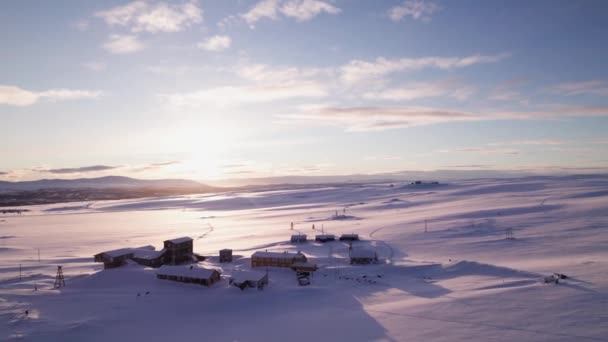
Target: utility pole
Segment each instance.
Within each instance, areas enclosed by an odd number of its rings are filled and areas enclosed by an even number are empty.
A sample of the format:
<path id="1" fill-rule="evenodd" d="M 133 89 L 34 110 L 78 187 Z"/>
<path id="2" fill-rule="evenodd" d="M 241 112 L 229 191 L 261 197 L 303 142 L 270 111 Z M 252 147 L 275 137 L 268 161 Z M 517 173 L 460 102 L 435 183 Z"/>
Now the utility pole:
<path id="1" fill-rule="evenodd" d="M 425 233 L 428 232 L 427 220 L 425 218 Z"/>
<path id="2" fill-rule="evenodd" d="M 40 248 L 37 249 L 38 255 L 38 262 L 40 263 L 41 262 L 40 253 Z"/>
<path id="3" fill-rule="evenodd" d="M 20 263 L 19 266 L 19 280 L 22 280 L 22 267 Z"/>

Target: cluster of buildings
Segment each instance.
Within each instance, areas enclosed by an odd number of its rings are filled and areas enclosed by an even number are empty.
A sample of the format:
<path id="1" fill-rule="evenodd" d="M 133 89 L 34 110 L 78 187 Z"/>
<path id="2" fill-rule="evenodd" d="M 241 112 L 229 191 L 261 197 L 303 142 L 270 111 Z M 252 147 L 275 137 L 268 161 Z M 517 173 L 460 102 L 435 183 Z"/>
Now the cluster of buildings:
<path id="1" fill-rule="evenodd" d="M 157 278 L 167 280 L 210 286 L 217 282 L 221 279 L 221 273 L 217 269 L 201 267 L 196 263 L 206 258 L 193 252 L 193 239 L 189 237 L 182 237 L 164 241 L 162 250 L 156 250 L 154 246 L 146 246 L 131 248 L 122 248 L 99 253 L 94 256 L 94 260 L 104 264 L 104 270 L 119 267 L 131 261 L 144 266 L 157 268 Z M 251 269 L 260 268 L 277 267 L 293 269 L 301 286 L 310 284 L 310 276 L 319 268 L 316 264 L 309 262 L 308 258 L 301 252 L 280 252 L 258 251 L 251 255 Z M 248 287 L 262 289 L 268 284 L 268 272 L 264 273 L 252 271 L 234 272 L 229 279 L 230 284 L 243 290 Z M 362 249 L 352 249 L 352 241 L 359 241 L 359 236 L 355 234 L 342 234 L 338 240 L 349 242 L 349 248 L 350 264 L 369 264 L 378 262 L 378 257 L 375 251 Z M 233 261 L 232 249 L 222 249 L 219 253 L 219 262 L 228 263 Z M 336 241 L 335 235 L 323 233 L 315 236 L 315 241 L 320 242 Z M 295 243 L 308 242 L 306 234 L 291 235 L 291 241 Z"/>

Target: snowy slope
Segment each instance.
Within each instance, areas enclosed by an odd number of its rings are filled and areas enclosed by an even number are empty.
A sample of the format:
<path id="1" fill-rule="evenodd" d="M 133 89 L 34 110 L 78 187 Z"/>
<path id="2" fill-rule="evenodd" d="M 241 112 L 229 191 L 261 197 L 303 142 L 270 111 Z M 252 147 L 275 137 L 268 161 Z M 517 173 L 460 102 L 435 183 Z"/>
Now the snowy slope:
<path id="1" fill-rule="evenodd" d="M 296 187 L 270 191 L 257 191 L 98 202 L 90 206 L 81 204 L 32 206 L 26 215 L 0 216 L 0 339 L 36 341 L 164 341 L 168 340 L 263 341 L 608 341 L 608 175 L 576 176 L 470 180 L 438 185 L 380 184 Z M 225 279 L 209 288 L 158 280 L 154 270 L 136 265 L 105 271 L 91 259 L 93 254 L 110 249 L 151 244 L 159 248 L 163 240 L 186 235 L 194 238 L 195 252 L 212 256 L 204 265 L 220 269 L 224 277 L 235 271 L 248 269 L 250 255 L 257 250 L 302 252 L 322 267 L 314 276 L 311 287 L 299 287 L 291 270 L 269 269 L 270 285 L 264 291 L 235 289 Z M 351 267 L 348 261 L 348 245 L 343 242 L 290 244 L 290 235 L 299 232 L 312 237 L 322 229 L 331 234 L 357 233 L 363 239 L 354 246 L 378 251 L 382 264 Z M 65 267 L 67 287 L 60 290 L 51 289 L 57 264 Z M 221 248 L 232 248 L 237 258 L 233 264 L 218 264 L 216 256 Z M 557 285 L 540 283 L 541 278 L 555 272 L 567 274 L 570 278 Z M 515 239 L 505 239 L 507 230 L 511 230 Z M 297 232 L 289 229 L 292 221 Z"/>

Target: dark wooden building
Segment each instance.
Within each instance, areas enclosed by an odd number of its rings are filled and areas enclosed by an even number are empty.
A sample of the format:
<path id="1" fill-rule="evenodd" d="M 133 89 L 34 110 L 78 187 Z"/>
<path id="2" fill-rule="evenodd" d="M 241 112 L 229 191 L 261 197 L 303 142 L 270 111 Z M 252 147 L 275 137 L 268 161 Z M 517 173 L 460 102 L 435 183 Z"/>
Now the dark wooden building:
<path id="1" fill-rule="evenodd" d="M 289 240 L 293 243 L 303 243 L 307 241 L 307 236 L 304 234 L 296 234 L 291 236 L 291 240 Z"/>
<path id="2" fill-rule="evenodd" d="M 232 251 L 231 249 L 223 249 L 219 251 L 219 261 L 223 263 L 227 263 L 232 262 L 233 258 Z"/>
<path id="3" fill-rule="evenodd" d="M 362 249 L 354 249 L 350 251 L 350 264 L 370 264 L 378 262 L 378 257 L 376 252 L 372 250 Z"/>
<path id="4" fill-rule="evenodd" d="M 178 266 L 162 265 L 157 272 L 157 278 L 160 279 L 175 281 L 180 282 L 197 284 L 205 286 L 209 286 L 219 281 L 220 279 L 220 273 L 218 270 L 199 267 L 195 265 L 185 266 Z"/>
<path id="5" fill-rule="evenodd" d="M 193 261 L 193 239 L 189 237 L 183 237 L 164 241 L 164 249 L 166 250 L 163 257 L 163 263 L 166 264 L 175 265 L 187 262 Z"/>
<path id="6" fill-rule="evenodd" d="M 339 239 L 341 241 L 358 241 L 359 239 L 359 238 L 358 234 L 342 234 Z"/>
<path id="7" fill-rule="evenodd" d="M 283 252 L 273 252 L 257 251 L 252 255 L 251 260 L 251 267 L 291 267 L 295 263 L 306 263 L 308 258 L 300 252 L 295 253 Z"/>
<path id="8" fill-rule="evenodd" d="M 132 248 L 124 248 L 107 251 L 94 255 L 94 262 L 104 262 L 104 269 L 107 269 L 119 267 L 127 263 L 127 259 L 128 260 L 134 259 L 135 255 L 144 254 L 154 253 L 158 253 L 153 246 L 142 246 L 144 247 Z"/>
<path id="9" fill-rule="evenodd" d="M 260 290 L 267 286 L 269 281 L 268 275 L 269 274 L 265 273 L 246 271 L 240 271 L 232 274 L 230 278 L 229 283 L 234 286 L 238 287 L 242 290 L 248 287 L 253 288 L 257 288 Z"/>
<path id="10" fill-rule="evenodd" d="M 320 234 L 315 236 L 315 241 L 324 243 L 325 242 L 335 241 L 335 235 L 331 234 Z"/>

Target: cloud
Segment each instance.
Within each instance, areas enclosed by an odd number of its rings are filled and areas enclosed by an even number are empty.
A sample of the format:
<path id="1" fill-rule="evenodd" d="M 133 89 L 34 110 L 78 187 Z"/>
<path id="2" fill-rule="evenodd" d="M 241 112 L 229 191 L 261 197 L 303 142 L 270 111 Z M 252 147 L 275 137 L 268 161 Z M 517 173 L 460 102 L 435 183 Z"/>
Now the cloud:
<path id="1" fill-rule="evenodd" d="M 209 51 L 215 51 L 213 52 L 221 51 L 227 49 L 231 46 L 231 37 L 224 35 L 217 35 L 207 39 L 203 42 L 198 44 L 197 46 L 202 49 Z"/>
<path id="2" fill-rule="evenodd" d="M 470 148 L 463 148 L 451 149 L 439 150 L 436 152 L 445 153 L 452 153 L 456 152 L 465 153 L 491 154 L 492 155 L 496 154 L 511 155 L 516 155 L 520 153 L 520 151 L 515 149 L 491 149 L 483 147 L 472 147 Z"/>
<path id="3" fill-rule="evenodd" d="M 415 20 L 430 21 L 432 14 L 442 9 L 441 7 L 434 2 L 430 1 L 420 0 L 409 0 L 403 2 L 403 3 L 392 8 L 388 11 L 388 15 L 390 19 L 397 22 L 408 16 L 409 16 Z"/>
<path id="4" fill-rule="evenodd" d="M 103 93 L 102 91 L 77 90 L 63 89 L 54 89 L 38 92 L 26 90 L 16 86 L 0 85 L 0 105 L 25 106 L 32 105 L 41 100 L 45 100 L 53 102 L 65 100 L 88 99 L 92 99 L 100 97 Z"/>
<path id="5" fill-rule="evenodd" d="M 475 169 L 488 168 L 493 167 L 492 165 L 476 164 L 472 164 L 468 165 L 456 165 L 440 166 L 443 168 L 458 168 Z"/>
<path id="6" fill-rule="evenodd" d="M 191 1 L 180 4 L 169 4 L 162 2 L 135 1 L 122 6 L 117 6 L 105 11 L 98 12 L 94 15 L 102 19 L 110 26 L 128 27 L 132 32 L 148 32 L 152 33 L 163 32 L 178 32 L 192 25 L 202 22 L 203 11 L 198 5 L 196 1 Z"/>
<path id="7" fill-rule="evenodd" d="M 292 0 L 285 2 L 281 8 L 281 11 L 285 16 L 294 18 L 300 22 L 307 21 L 313 18 L 323 12 L 330 14 L 337 14 L 342 11 L 338 8 L 323 1 L 313 0 Z"/>
<path id="8" fill-rule="evenodd" d="M 95 172 L 106 171 L 116 169 L 121 167 L 118 166 L 94 165 L 92 166 L 87 166 L 72 168 L 47 169 L 37 169 L 36 171 L 49 173 L 56 174 L 67 174 L 78 173 Z"/>
<path id="9" fill-rule="evenodd" d="M 260 103 L 295 98 L 314 98 L 325 97 L 329 95 L 328 86 L 319 78 L 322 74 L 323 70 L 289 67 L 272 67 L 261 64 L 248 64 L 237 67 L 234 72 L 246 84 L 231 86 L 212 87 L 191 92 L 167 94 L 159 95 L 172 106 L 176 107 L 191 106 L 196 107 L 210 105 L 223 107 L 248 103 Z"/>
<path id="10" fill-rule="evenodd" d="M 524 96 L 520 93 L 519 89 L 522 85 L 526 83 L 527 81 L 523 79 L 512 79 L 498 84 L 495 88 L 491 90 L 488 96 L 488 99 L 494 101 L 507 101 L 511 102 L 528 103 Z"/>
<path id="11" fill-rule="evenodd" d="M 449 122 L 462 121 L 507 120 L 540 120 L 561 119 L 579 117 L 608 117 L 608 107 L 576 107 L 558 106 L 536 111 L 521 111 L 491 112 L 479 113 L 437 108 L 413 107 L 345 107 L 328 106 L 320 107 L 303 108 L 297 113 L 275 115 L 279 119 L 291 123 L 344 127 L 346 131 L 376 131 Z"/>
<path id="12" fill-rule="evenodd" d="M 4 176 L 9 174 L 11 172 L 6 172 L 0 171 L 0 176 Z"/>
<path id="13" fill-rule="evenodd" d="M 89 70 L 97 72 L 105 70 L 107 66 L 106 63 L 102 62 L 92 61 L 91 62 L 87 62 L 82 64 L 83 67 Z"/>
<path id="14" fill-rule="evenodd" d="M 167 167 L 168 166 L 179 164 L 182 162 L 178 161 L 166 161 L 168 162 L 154 163 L 150 164 L 133 168 L 134 173 L 135 172 L 140 172 L 144 171 L 155 170 Z"/>
<path id="15" fill-rule="evenodd" d="M 258 21 L 265 18 L 275 20 L 281 15 L 292 18 L 299 22 L 307 21 L 324 12 L 330 14 L 337 14 L 341 12 L 340 9 L 326 2 L 317 0 L 262 0 L 252 7 L 245 13 L 241 14 L 241 18 L 252 27 Z"/>
<path id="16" fill-rule="evenodd" d="M 580 95 L 591 95 L 608 96 L 608 81 L 602 80 L 592 80 L 590 81 L 576 82 L 562 83 L 552 86 L 547 89 L 550 92 L 557 94 L 569 96 Z"/>
<path id="17" fill-rule="evenodd" d="M 367 99 L 396 101 L 411 100 L 422 98 L 435 97 L 450 97 L 461 101 L 467 99 L 477 91 L 475 87 L 448 80 L 441 81 L 423 82 L 413 83 L 378 91 L 372 91 L 364 93 L 363 97 Z"/>
<path id="18" fill-rule="evenodd" d="M 565 144 L 565 142 L 558 140 L 550 140 L 546 139 L 548 140 L 525 140 L 517 141 L 501 142 L 489 143 L 488 146 L 496 146 L 525 145 L 560 145 Z"/>
<path id="19" fill-rule="evenodd" d="M 114 34 L 109 37 L 107 41 L 103 45 L 104 48 L 111 53 L 116 54 L 127 54 L 136 52 L 142 50 L 144 47 L 143 43 L 140 42 L 136 36 L 132 35 L 122 35 Z"/>
<path id="20" fill-rule="evenodd" d="M 478 54 L 465 57 L 434 57 L 412 58 L 390 59 L 379 57 L 373 61 L 353 60 L 340 68 L 342 81 L 351 84 L 360 82 L 366 80 L 380 77 L 397 72 L 414 71 L 429 68 L 448 70 L 466 67 L 478 64 L 495 63 L 500 61 L 509 56 L 505 54 L 495 55 L 480 55 Z"/>
<path id="21" fill-rule="evenodd" d="M 479 120 L 478 116 L 471 114 L 457 111 L 420 107 L 325 107 L 293 114 L 277 115 L 277 118 L 304 123 L 325 125 L 340 126 L 345 127 L 347 131 L 368 131 L 392 129 L 452 121 Z"/>

